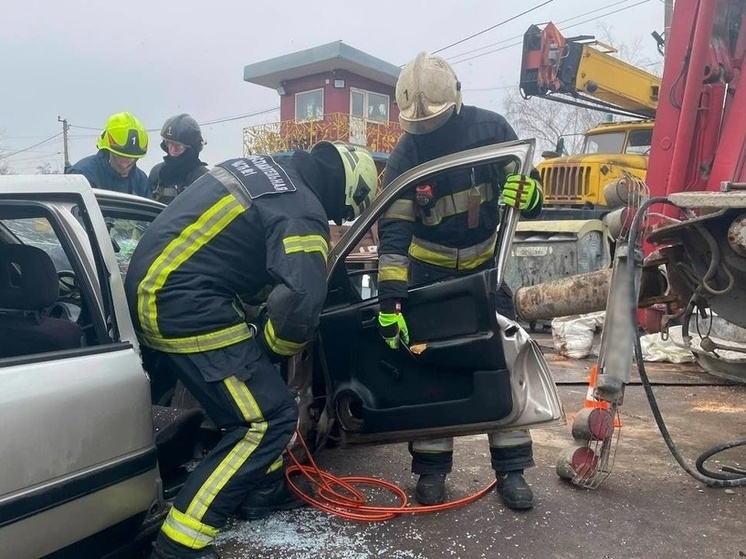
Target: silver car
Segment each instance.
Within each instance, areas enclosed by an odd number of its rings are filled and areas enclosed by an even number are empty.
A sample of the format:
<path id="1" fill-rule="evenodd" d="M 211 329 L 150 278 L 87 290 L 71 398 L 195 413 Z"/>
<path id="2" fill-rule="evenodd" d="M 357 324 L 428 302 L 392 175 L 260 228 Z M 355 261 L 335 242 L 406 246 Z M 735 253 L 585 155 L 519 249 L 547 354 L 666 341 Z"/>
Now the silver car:
<path id="1" fill-rule="evenodd" d="M 46 557 L 106 557 L 152 536 L 201 451 L 219 436 L 200 409 L 184 404 L 185 398 L 153 397 L 150 380 L 143 368 L 121 281 L 140 234 L 164 207 L 157 202 L 107 191 L 93 191 L 81 176 L 36 175 L 24 177 L 0 177 L 0 405 L 5 423 L 0 433 L 0 547 L 4 556 L 20 559 Z M 563 413 L 551 373 L 539 350 L 519 325 L 495 313 L 493 299 L 502 279 L 516 220 L 504 219 L 496 269 L 411 289 L 406 311 L 413 346 L 392 352 L 381 340 L 377 331 L 376 252 L 357 248 L 386 209 L 415 184 L 457 167 L 510 164 L 526 170 L 531 162 L 533 143 L 512 142 L 459 153 L 414 168 L 388 187 L 340 239 L 330 254 L 328 272 L 329 292 L 315 342 L 280 368 L 301 408 L 300 429 L 312 449 L 319 452 L 331 441 L 341 446 L 406 441 L 419 437 L 474 434 L 496 429 L 535 426 L 562 419 Z"/>

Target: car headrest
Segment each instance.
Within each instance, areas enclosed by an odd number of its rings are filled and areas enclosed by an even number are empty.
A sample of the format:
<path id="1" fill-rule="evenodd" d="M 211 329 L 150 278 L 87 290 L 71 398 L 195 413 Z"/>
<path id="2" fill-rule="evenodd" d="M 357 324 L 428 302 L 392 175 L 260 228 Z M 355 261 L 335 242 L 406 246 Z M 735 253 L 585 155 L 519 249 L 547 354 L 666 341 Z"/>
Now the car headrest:
<path id="1" fill-rule="evenodd" d="M 0 308 L 19 310 L 31 310 L 38 311 L 50 306 L 56 302 L 59 296 L 59 282 L 55 267 L 51 259 L 46 252 L 36 247 L 19 244 L 0 245 Z"/>

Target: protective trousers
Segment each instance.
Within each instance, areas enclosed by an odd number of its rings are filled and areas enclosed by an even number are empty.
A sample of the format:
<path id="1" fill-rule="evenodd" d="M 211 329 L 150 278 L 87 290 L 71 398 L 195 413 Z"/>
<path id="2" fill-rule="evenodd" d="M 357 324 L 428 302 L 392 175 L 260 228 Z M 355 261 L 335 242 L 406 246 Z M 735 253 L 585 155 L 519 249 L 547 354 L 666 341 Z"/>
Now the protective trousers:
<path id="1" fill-rule="evenodd" d="M 234 375 L 216 381 L 216 372 L 213 368 L 207 372 L 200 354 L 169 354 L 161 354 L 160 365 L 169 367 L 199 401 L 223 434 L 222 438 L 194 470 L 177 496 L 158 536 L 158 545 L 177 556 L 187 556 L 210 545 L 220 529 L 237 509 L 250 491 L 269 473 L 282 467 L 282 455 L 295 430 L 298 414 L 297 405 L 281 376 L 264 354 L 239 373 L 243 380 Z M 252 339 L 242 343 L 254 343 Z"/>
<path id="2" fill-rule="evenodd" d="M 534 465 L 530 432 L 526 429 L 513 430 L 488 433 L 492 469 L 499 473 L 525 469 Z M 418 440 L 409 444 L 409 449 L 412 456 L 412 472 L 416 474 L 441 473 L 451 473 L 453 458 L 453 438 L 437 438 L 439 439 Z M 421 285 L 450 278 L 455 275 L 452 271 L 427 265 L 419 262 L 410 262 L 410 285 Z M 515 321 L 515 312 L 512 293 L 504 283 L 496 296 L 496 311 L 507 318 Z M 472 273 L 480 271 L 475 269 Z"/>

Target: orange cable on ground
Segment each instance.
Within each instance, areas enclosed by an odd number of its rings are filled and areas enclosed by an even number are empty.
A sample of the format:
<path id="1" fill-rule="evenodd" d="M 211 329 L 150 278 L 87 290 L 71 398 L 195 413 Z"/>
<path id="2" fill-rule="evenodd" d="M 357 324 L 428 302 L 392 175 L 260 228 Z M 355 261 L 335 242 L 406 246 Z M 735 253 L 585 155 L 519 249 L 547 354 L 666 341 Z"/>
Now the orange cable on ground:
<path id="1" fill-rule="evenodd" d="M 395 484 L 376 478 L 352 476 L 336 477 L 319 469 L 299 431 L 297 435 L 308 457 L 310 465 L 303 465 L 290 450 L 289 454 L 294 464 L 285 470 L 287 482 L 292 491 L 302 500 L 314 507 L 346 519 L 373 522 L 393 519 L 401 514 L 414 514 L 438 512 L 452 509 L 473 503 L 491 491 L 496 486 L 496 481 L 472 495 L 453 501 L 431 506 L 409 506 L 407 494 Z M 378 487 L 393 493 L 401 503 L 397 506 L 383 506 L 367 505 L 365 496 L 355 485 Z M 309 495 L 294 483 L 292 476 L 299 472 L 316 487 L 316 497 Z"/>

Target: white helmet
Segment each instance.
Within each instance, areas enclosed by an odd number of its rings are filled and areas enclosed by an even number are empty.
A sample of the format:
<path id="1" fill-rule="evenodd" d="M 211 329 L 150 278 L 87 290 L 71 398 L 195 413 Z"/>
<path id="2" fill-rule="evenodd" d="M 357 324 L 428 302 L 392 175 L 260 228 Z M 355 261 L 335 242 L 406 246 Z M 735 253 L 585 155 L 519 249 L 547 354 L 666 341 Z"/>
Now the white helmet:
<path id="1" fill-rule="evenodd" d="M 421 51 L 414 60 L 405 65 L 401 72 L 396 85 L 396 99 L 399 109 L 399 122 L 404 130 L 412 134 L 425 134 L 441 127 L 454 113 L 459 113 L 461 108 L 461 85 L 453 69 L 444 59 Z"/>

